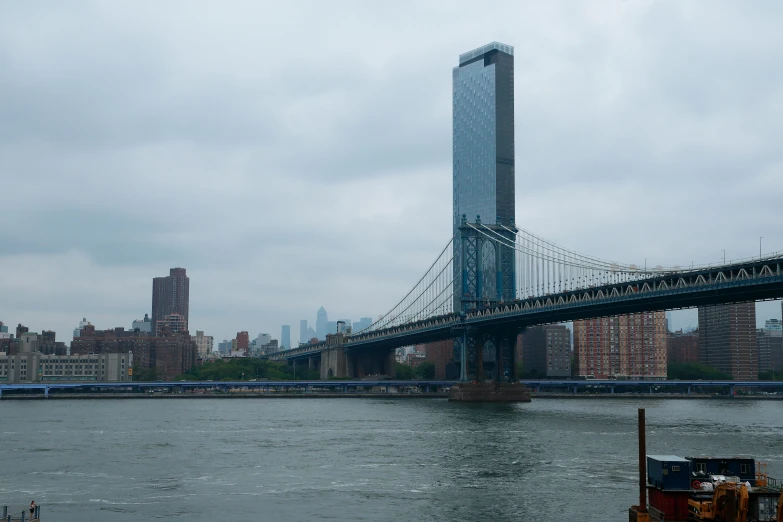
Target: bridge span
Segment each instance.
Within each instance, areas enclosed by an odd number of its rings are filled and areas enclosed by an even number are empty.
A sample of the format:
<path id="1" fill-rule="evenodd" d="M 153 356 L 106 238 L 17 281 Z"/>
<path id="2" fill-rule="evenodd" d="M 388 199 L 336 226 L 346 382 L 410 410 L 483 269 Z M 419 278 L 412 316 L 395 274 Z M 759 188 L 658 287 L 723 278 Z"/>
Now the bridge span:
<path id="1" fill-rule="evenodd" d="M 485 303 L 464 311 L 441 314 L 350 335 L 335 335 L 320 343 L 306 345 L 273 354 L 268 358 L 275 360 L 307 360 L 310 365 L 322 368 L 322 378 L 333 376 L 361 377 L 365 373 L 389 373 L 393 368 L 392 352 L 395 348 L 447 339 L 462 339 L 467 346 L 470 338 L 492 342 L 497 346 L 509 345 L 519 332 L 530 326 L 638 312 L 688 308 L 702 306 L 783 298 L 783 256 L 775 255 L 722 265 L 673 272 L 645 273 L 638 279 L 620 278 L 616 281 L 504 302 Z M 496 360 L 505 360 L 505 375 L 513 377 L 514 367 L 508 354 L 501 353 Z M 462 376 L 470 377 L 463 363 Z"/>

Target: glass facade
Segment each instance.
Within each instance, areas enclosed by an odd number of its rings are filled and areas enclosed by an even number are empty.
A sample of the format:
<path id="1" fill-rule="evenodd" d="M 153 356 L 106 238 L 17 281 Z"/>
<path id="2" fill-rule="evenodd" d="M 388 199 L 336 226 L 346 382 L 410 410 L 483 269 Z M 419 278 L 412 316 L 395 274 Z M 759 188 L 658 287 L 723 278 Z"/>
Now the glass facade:
<path id="1" fill-rule="evenodd" d="M 514 78 L 513 47 L 494 42 L 459 56 L 459 66 L 453 69 L 453 224 L 455 236 L 459 236 L 459 227 L 464 214 L 469 223 L 475 223 L 479 215 L 483 223 L 494 224 L 498 222 L 512 229 L 515 214 L 514 157 Z M 483 295 L 494 296 L 497 278 L 492 269 L 482 276 Z M 462 280 L 461 241 L 454 241 L 455 281 Z M 493 267 L 496 254 L 488 245 L 481 254 L 484 267 Z M 459 297 L 455 295 L 455 309 L 459 309 L 457 301 Z"/>

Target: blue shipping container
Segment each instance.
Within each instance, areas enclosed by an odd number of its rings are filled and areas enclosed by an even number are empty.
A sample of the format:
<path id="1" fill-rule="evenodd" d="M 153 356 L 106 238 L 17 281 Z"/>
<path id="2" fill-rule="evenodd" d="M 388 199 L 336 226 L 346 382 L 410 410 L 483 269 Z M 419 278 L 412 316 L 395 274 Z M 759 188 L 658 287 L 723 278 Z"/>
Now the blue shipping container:
<path id="1" fill-rule="evenodd" d="M 648 484 L 658 489 L 667 491 L 684 490 L 690 490 L 691 486 L 691 461 L 674 455 L 647 455 L 647 476 Z"/>
<path id="2" fill-rule="evenodd" d="M 736 476 L 740 478 L 743 482 L 747 481 L 755 485 L 755 461 L 753 458 L 741 457 L 686 457 L 691 463 L 693 472 L 695 477 L 699 477 L 713 475 Z"/>

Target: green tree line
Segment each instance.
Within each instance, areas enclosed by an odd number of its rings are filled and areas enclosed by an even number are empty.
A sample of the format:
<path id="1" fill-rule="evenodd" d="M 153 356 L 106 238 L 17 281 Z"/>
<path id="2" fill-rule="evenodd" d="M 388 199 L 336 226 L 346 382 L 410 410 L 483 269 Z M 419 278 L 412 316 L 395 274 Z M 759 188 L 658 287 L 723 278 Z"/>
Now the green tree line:
<path id="1" fill-rule="evenodd" d="M 254 358 L 238 358 L 236 359 L 210 361 L 195 367 L 183 375 L 179 376 L 176 380 L 221 381 L 248 381 L 253 379 L 274 380 L 320 380 L 319 372 L 302 365 L 297 365 L 295 371 L 293 365 Z"/>

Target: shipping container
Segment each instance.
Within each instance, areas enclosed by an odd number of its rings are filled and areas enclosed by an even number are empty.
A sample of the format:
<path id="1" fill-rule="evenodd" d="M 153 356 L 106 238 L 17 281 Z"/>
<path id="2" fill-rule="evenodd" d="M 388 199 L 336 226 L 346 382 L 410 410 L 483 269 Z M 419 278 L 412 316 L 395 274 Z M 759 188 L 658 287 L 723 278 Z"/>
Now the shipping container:
<path id="1" fill-rule="evenodd" d="M 664 519 L 668 522 L 681 521 L 687 521 L 689 516 L 689 506 L 688 501 L 691 494 L 687 491 L 665 491 L 654 487 L 648 486 L 648 502 L 650 506 L 660 511 L 665 515 Z"/>
<path id="2" fill-rule="evenodd" d="M 777 503 L 781 493 L 779 489 L 771 488 L 753 488 L 749 498 L 749 504 L 748 508 L 747 520 L 754 520 L 760 522 L 772 522 L 777 520 Z"/>
<path id="3" fill-rule="evenodd" d="M 647 455 L 647 476 L 648 484 L 662 490 L 683 490 L 687 491 L 691 489 L 691 461 L 672 455 Z"/>
<path id="4" fill-rule="evenodd" d="M 702 479 L 712 475 L 738 476 L 742 482 L 749 482 L 754 486 L 756 477 L 755 461 L 753 458 L 739 457 L 730 457 L 726 458 L 716 457 L 685 457 L 692 463 L 691 467 L 695 479 Z"/>

